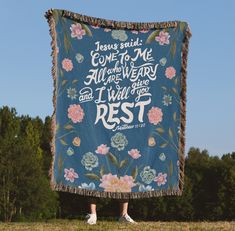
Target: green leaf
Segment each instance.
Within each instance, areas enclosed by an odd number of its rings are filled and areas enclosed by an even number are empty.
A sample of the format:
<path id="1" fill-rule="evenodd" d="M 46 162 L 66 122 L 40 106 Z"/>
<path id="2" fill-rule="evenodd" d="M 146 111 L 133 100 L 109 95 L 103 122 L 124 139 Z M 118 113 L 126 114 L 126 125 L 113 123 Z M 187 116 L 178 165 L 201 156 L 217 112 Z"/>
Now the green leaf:
<path id="1" fill-rule="evenodd" d="M 104 174 L 105 173 L 105 169 L 103 165 L 102 164 L 100 171 L 100 176 L 102 177 Z"/>
<path id="2" fill-rule="evenodd" d="M 62 145 L 68 145 L 61 137 L 60 141 Z"/>
<path id="3" fill-rule="evenodd" d="M 146 41 L 146 44 L 149 44 L 150 43 L 154 40 L 157 35 L 159 35 L 159 30 L 155 30 L 157 31 L 153 31 L 148 37 Z"/>
<path id="4" fill-rule="evenodd" d="M 58 10 L 54 10 L 53 13 L 55 24 L 56 26 L 58 22 L 59 21 L 59 17 L 60 15 Z"/>
<path id="5" fill-rule="evenodd" d="M 185 22 L 180 22 L 180 26 L 179 24 L 181 32 L 183 32 L 186 25 L 185 26 Z"/>
<path id="6" fill-rule="evenodd" d="M 85 175 L 85 176 L 91 179 L 98 180 L 99 181 L 100 180 L 99 176 L 93 173 L 88 173 L 86 174 Z"/>
<path id="7" fill-rule="evenodd" d="M 169 144 L 167 143 L 163 143 L 159 146 L 162 148 L 164 148 Z"/>
<path id="8" fill-rule="evenodd" d="M 170 51 L 172 58 L 174 58 L 176 51 L 176 41 L 173 41 L 171 45 Z"/>
<path id="9" fill-rule="evenodd" d="M 88 26 L 85 24 L 81 23 L 82 28 L 83 28 L 88 36 L 92 36 L 92 33 Z"/>
<path id="10" fill-rule="evenodd" d="M 63 162 L 62 159 L 62 154 L 60 151 L 58 159 L 58 169 L 61 175 Z"/>
<path id="11" fill-rule="evenodd" d="M 64 129 L 69 130 L 75 128 L 70 124 L 66 124 L 65 126 L 64 124 Z"/>
<path id="12" fill-rule="evenodd" d="M 138 167 L 136 166 L 132 171 L 131 176 L 132 174 L 133 179 L 135 179 L 138 174 Z"/>
<path id="13" fill-rule="evenodd" d="M 60 71 L 60 76 L 63 77 L 64 75 L 63 71 L 62 70 L 61 68 Z"/>
<path id="14" fill-rule="evenodd" d="M 168 32 L 169 34 L 169 29 L 168 28 L 164 28 L 163 30 L 164 32 Z"/>
<path id="15" fill-rule="evenodd" d="M 176 121 L 176 117 L 177 115 L 175 111 L 173 114 L 173 120 Z"/>
<path id="16" fill-rule="evenodd" d="M 173 138 L 173 133 L 171 129 L 172 128 L 169 128 L 168 133 L 170 138 Z"/>
<path id="17" fill-rule="evenodd" d="M 164 90 L 166 90 L 168 89 L 164 86 L 160 87 Z"/>
<path id="18" fill-rule="evenodd" d="M 66 18 L 64 17 L 62 17 L 62 23 L 66 23 Z"/>
<path id="19" fill-rule="evenodd" d="M 124 167 L 127 163 L 127 159 L 125 159 L 121 161 L 119 167 L 120 168 Z"/>
<path id="20" fill-rule="evenodd" d="M 78 79 L 74 79 L 72 82 L 73 85 L 75 83 L 78 82 Z"/>
<path id="21" fill-rule="evenodd" d="M 175 85 L 177 85 L 178 81 L 178 80 L 177 76 L 174 80 Z"/>
<path id="22" fill-rule="evenodd" d="M 159 127 L 155 129 L 157 130 L 155 131 L 158 131 L 160 133 L 164 133 L 164 129 Z"/>
<path id="23" fill-rule="evenodd" d="M 66 52 L 67 54 L 68 52 L 70 47 L 70 43 L 66 33 L 64 35 L 64 45 Z"/>
<path id="24" fill-rule="evenodd" d="M 60 127 L 59 123 L 57 123 L 56 126 L 56 133 L 58 131 Z"/>
<path id="25" fill-rule="evenodd" d="M 170 161 L 170 176 L 172 176 L 173 172 L 173 163 L 171 159 Z"/>
<path id="26" fill-rule="evenodd" d="M 62 86 L 66 84 L 68 80 L 64 79 L 61 84 L 62 84 Z"/>
<path id="27" fill-rule="evenodd" d="M 177 89 L 173 87 L 172 90 L 176 95 L 177 93 Z"/>
<path id="28" fill-rule="evenodd" d="M 116 157 L 110 152 L 109 151 L 108 156 L 110 160 L 115 166 L 119 167 L 119 165 Z"/>

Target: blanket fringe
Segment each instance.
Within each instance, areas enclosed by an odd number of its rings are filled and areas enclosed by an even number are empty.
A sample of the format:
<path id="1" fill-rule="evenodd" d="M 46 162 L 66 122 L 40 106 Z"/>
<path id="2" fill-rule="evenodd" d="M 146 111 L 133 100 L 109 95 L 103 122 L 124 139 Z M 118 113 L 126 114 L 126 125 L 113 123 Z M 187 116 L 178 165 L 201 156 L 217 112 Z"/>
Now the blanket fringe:
<path id="1" fill-rule="evenodd" d="M 53 110 L 51 127 L 52 137 L 50 144 L 52 156 L 51 166 L 49 171 L 50 181 L 50 186 L 52 190 L 74 193 L 86 196 L 119 199 L 134 199 L 154 197 L 172 195 L 181 196 L 183 192 L 184 182 L 185 144 L 186 111 L 186 88 L 187 66 L 188 52 L 189 40 L 192 35 L 189 26 L 187 26 L 182 46 L 181 82 L 180 103 L 180 126 L 179 149 L 178 157 L 179 159 L 179 186 L 167 189 L 163 189 L 156 191 L 134 192 L 109 192 L 85 189 L 56 183 L 54 177 L 55 148 L 56 120 L 56 101 L 57 91 L 56 93 L 57 85 L 57 47 L 56 40 L 55 21 L 53 17 L 53 9 L 50 9 L 44 14 L 48 22 L 50 34 L 52 39 L 51 44 L 52 50 L 51 54 L 52 58 L 52 67 L 51 71 L 53 79 L 53 104 L 54 110 Z M 102 26 L 111 28 L 128 29 L 155 29 L 174 27 L 178 26 L 179 21 L 159 22 L 148 22 L 144 23 L 134 22 L 128 22 L 109 20 L 87 16 L 60 9 L 62 16 L 75 20 L 83 21 L 83 22 L 98 26 Z"/>
<path id="2" fill-rule="evenodd" d="M 80 14 L 65 10 L 56 10 L 60 12 L 62 17 L 70 18 L 71 19 L 75 21 L 81 21 L 88 24 L 95 26 L 105 27 L 119 29 L 143 30 L 148 29 L 153 29 L 168 28 L 173 27 L 171 28 L 177 27 L 178 21 L 157 22 L 131 22 L 121 21 L 109 20 L 101 18 L 88 16 Z M 46 12 L 45 16 L 46 18 L 50 18 L 51 17 L 53 13 L 53 9 L 51 9 Z"/>
<path id="3" fill-rule="evenodd" d="M 50 186 L 53 190 L 54 182 L 54 172 L 55 152 L 56 154 L 55 145 L 56 125 L 56 103 L 57 91 L 56 93 L 57 87 L 57 54 L 56 52 L 57 48 L 56 39 L 55 22 L 51 11 L 50 17 L 47 17 L 47 12 L 45 16 L 49 25 L 49 30 L 51 38 L 52 38 L 51 43 L 52 53 L 51 51 L 52 61 L 52 67 L 51 72 L 53 79 L 53 100 L 52 98 L 53 103 L 53 107 L 54 109 L 52 114 L 51 131 L 52 138 L 50 142 L 50 147 L 52 155 L 52 159 L 51 164 L 49 171 L 50 182 Z"/>
<path id="4" fill-rule="evenodd" d="M 187 75 L 187 66 L 188 54 L 189 40 L 192 35 L 189 26 L 188 26 L 186 30 L 185 35 L 182 46 L 182 54 L 181 75 L 181 82 L 180 103 L 180 126 L 179 147 L 179 151 L 178 155 L 179 161 L 179 174 L 178 179 L 179 177 L 179 189 L 182 193 L 183 192 L 184 182 L 184 174 L 185 154 L 185 138 L 186 118 L 186 91 L 187 85 L 186 81 Z"/>
<path id="5" fill-rule="evenodd" d="M 98 197 L 103 198 L 122 199 L 136 199 L 147 198 L 164 196 L 168 196 L 172 195 L 177 196 L 181 196 L 183 191 L 179 191 L 177 187 L 173 188 L 166 189 L 162 189 L 157 191 L 153 191 L 135 192 L 109 192 L 93 190 L 86 189 L 70 186 L 66 186 L 62 184 L 55 184 L 51 186 L 53 190 L 67 192 L 78 194 L 83 196 Z"/>

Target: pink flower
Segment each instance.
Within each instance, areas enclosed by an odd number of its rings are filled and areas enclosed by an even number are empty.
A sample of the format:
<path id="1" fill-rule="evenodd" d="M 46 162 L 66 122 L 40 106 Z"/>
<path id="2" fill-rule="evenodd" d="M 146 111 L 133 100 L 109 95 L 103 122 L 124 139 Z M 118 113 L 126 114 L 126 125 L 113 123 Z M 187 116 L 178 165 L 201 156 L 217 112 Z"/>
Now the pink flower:
<path id="1" fill-rule="evenodd" d="M 83 29 L 82 28 L 81 24 L 79 23 L 75 23 L 77 24 L 72 24 L 70 28 L 71 32 L 71 37 L 73 38 L 82 39 L 82 38 L 86 33 L 87 32 Z"/>
<path id="2" fill-rule="evenodd" d="M 165 72 L 165 76 L 170 79 L 173 79 L 171 78 L 175 77 L 176 73 L 176 71 L 174 67 L 170 66 L 171 67 L 166 68 Z"/>
<path id="3" fill-rule="evenodd" d="M 72 70 L 73 68 L 73 64 L 71 60 L 67 58 L 64 58 L 62 62 L 62 68 L 67 71 L 67 72 Z"/>
<path id="4" fill-rule="evenodd" d="M 106 155 L 109 151 L 110 148 L 106 146 L 108 145 L 104 144 L 100 144 L 102 145 L 98 146 L 96 151 L 94 151 L 98 154 Z"/>
<path id="5" fill-rule="evenodd" d="M 160 31 L 159 35 L 155 37 L 155 39 L 158 43 L 159 42 L 160 45 L 169 44 L 169 40 L 170 36 L 168 32 Z"/>
<path id="6" fill-rule="evenodd" d="M 100 180 L 102 183 L 98 186 L 104 188 L 104 191 L 109 192 L 131 192 L 131 188 L 136 185 L 133 181 L 135 180 L 132 178 L 134 177 L 125 175 L 124 177 L 120 177 L 120 179 L 116 176 L 118 175 L 113 175 L 111 173 L 107 174 L 104 174 Z"/>
<path id="7" fill-rule="evenodd" d="M 130 31 L 134 34 L 138 34 L 138 31 L 136 30 L 132 30 Z"/>
<path id="8" fill-rule="evenodd" d="M 148 33 L 150 31 L 147 29 L 144 29 L 140 30 L 140 33 Z"/>
<path id="9" fill-rule="evenodd" d="M 104 31 L 107 32 L 111 31 L 111 29 L 109 28 L 105 28 Z"/>
<path id="10" fill-rule="evenodd" d="M 131 192 L 131 188 L 135 186 L 136 184 L 135 185 L 134 180 L 132 176 L 125 175 L 124 177 L 120 177 L 120 181 L 119 186 L 120 187 L 122 192 Z"/>
<path id="11" fill-rule="evenodd" d="M 74 123 L 81 122 L 84 116 L 85 115 L 83 110 L 81 106 L 78 104 L 73 104 L 69 106 L 68 111 L 68 118 L 70 118 Z"/>
<path id="12" fill-rule="evenodd" d="M 65 175 L 64 173 L 64 176 L 67 181 L 74 182 L 74 178 L 78 178 L 78 174 L 75 172 L 73 168 L 67 169 L 66 167 L 64 170 Z"/>
<path id="13" fill-rule="evenodd" d="M 131 157 L 132 156 L 133 159 L 137 159 L 141 156 L 139 151 L 136 149 L 130 149 L 132 150 L 128 151 L 128 153 Z"/>
<path id="14" fill-rule="evenodd" d="M 110 173 L 108 174 L 104 174 L 100 180 L 102 183 L 98 186 L 104 188 L 104 191 L 111 191 L 113 192 L 117 190 L 119 184 L 119 180 L 117 176 L 118 175 L 113 175 Z"/>
<path id="15" fill-rule="evenodd" d="M 101 28 L 97 25 L 91 25 L 92 28 L 96 29 Z"/>
<path id="16" fill-rule="evenodd" d="M 149 122 L 155 124 L 153 125 L 157 125 L 160 122 L 162 121 L 163 114 L 161 109 L 157 107 L 152 107 L 148 112 L 147 116 L 148 115 Z"/>
<path id="17" fill-rule="evenodd" d="M 158 176 L 155 177 L 154 181 L 156 181 L 158 185 L 159 186 L 163 185 L 168 181 L 166 180 L 167 174 L 166 173 L 162 174 L 162 172 L 158 173 Z"/>

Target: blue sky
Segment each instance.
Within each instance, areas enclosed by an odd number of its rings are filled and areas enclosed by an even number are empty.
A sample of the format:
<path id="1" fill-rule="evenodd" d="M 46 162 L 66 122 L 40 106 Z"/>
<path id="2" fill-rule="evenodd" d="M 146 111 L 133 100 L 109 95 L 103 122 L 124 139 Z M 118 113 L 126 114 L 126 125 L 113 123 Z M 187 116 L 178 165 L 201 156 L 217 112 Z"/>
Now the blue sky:
<path id="1" fill-rule="evenodd" d="M 224 1 L 216 0 L 197 1 L 175 0 L 162 1 L 152 0 L 139 1 L 129 0 L 109 1 L 105 0 L 97 1 L 68 0 L 64 1 L 60 0 L 42 1 L 36 0 L 32 1 L 20 0 L 22 1 L 1 0 L 0 5 L 1 12 L 0 17 L 1 32 L 0 37 L 0 108 L 4 105 L 15 107 L 19 115 L 40 116 L 43 120 L 47 115 L 51 116 L 53 111 L 52 97 L 53 91 L 53 81 L 51 75 L 51 53 L 49 29 L 44 14 L 47 9 L 52 8 L 66 9 L 75 12 L 91 16 L 117 20 L 146 22 L 153 21 L 183 20 L 188 22 L 193 35 L 190 42 L 188 61 L 187 94 L 186 151 L 193 146 L 208 150 L 210 155 L 219 155 L 230 152 L 235 151 L 234 133 L 235 129 L 235 75 L 233 69 L 235 65 L 235 0 L 229 0 Z"/>

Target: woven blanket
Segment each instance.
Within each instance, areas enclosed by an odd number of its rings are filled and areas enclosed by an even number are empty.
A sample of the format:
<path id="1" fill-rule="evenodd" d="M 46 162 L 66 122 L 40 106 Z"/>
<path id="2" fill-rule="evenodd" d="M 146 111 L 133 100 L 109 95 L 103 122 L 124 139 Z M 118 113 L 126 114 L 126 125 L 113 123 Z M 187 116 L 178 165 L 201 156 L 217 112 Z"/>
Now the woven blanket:
<path id="1" fill-rule="evenodd" d="M 191 34 L 188 23 L 180 21 L 156 22 L 129 22 L 110 20 L 82 15 L 65 10 L 51 9 L 44 14 L 48 21 L 52 40 L 52 71 L 54 87 L 53 94 L 52 134 L 51 149 L 53 158 L 49 174 L 51 178 L 51 189 L 59 191 L 64 191 L 89 196 L 119 199 L 124 199 L 154 197 L 168 195 L 182 195 L 184 179 L 185 126 L 186 120 L 186 73 L 189 38 Z"/>

